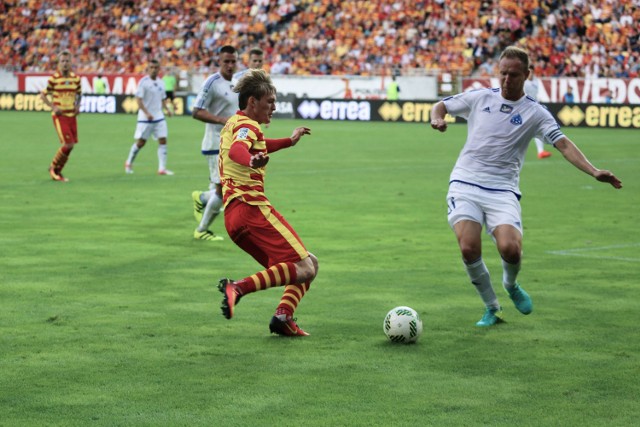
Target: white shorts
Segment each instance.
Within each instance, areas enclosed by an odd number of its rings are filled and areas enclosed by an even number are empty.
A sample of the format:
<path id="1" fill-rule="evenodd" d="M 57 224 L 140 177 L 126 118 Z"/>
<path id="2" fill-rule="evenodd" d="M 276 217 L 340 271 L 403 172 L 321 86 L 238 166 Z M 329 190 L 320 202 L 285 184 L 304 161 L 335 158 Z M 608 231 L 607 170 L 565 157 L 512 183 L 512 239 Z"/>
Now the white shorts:
<path id="1" fill-rule="evenodd" d="M 520 203 L 515 194 L 508 191 L 490 191 L 472 185 L 456 182 L 451 182 L 447 196 L 448 214 L 448 221 L 451 228 L 458 222 L 462 220 L 469 220 L 479 223 L 485 227 L 487 234 L 492 235 L 496 227 L 500 225 L 511 225 L 517 229 L 523 234 Z"/>
<path id="2" fill-rule="evenodd" d="M 216 184 L 220 185 L 221 181 L 219 176 L 218 161 L 218 155 L 205 155 L 208 163 L 209 168 L 210 190 L 214 190 L 216 188 Z"/>
<path id="3" fill-rule="evenodd" d="M 136 128 L 135 132 L 134 137 L 137 140 L 141 139 L 147 141 L 151 135 L 156 140 L 162 138 L 166 138 L 168 135 L 168 130 L 166 120 L 163 120 L 155 123 L 138 122 Z"/>

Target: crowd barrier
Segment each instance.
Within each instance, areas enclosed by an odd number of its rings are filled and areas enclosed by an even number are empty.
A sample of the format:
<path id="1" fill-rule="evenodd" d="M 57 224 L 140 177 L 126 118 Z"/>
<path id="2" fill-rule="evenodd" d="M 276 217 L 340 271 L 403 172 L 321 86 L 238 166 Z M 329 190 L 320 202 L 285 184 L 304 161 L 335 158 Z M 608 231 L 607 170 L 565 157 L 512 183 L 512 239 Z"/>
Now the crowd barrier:
<path id="1" fill-rule="evenodd" d="M 427 123 L 429 123 L 431 110 L 437 101 L 398 101 L 355 99 L 326 99 L 300 98 L 289 94 L 279 95 L 274 117 L 294 119 L 336 121 Z M 623 128 L 640 129 L 640 105 L 580 103 L 576 104 L 544 103 L 562 127 L 613 128 Z M 136 114 L 138 109 L 135 97 L 130 95 L 82 95 L 81 113 L 120 114 Z M 49 107 L 43 103 L 38 93 L 0 92 L 0 111 L 50 111 Z M 174 103 L 176 115 L 191 115 L 191 107 L 195 99 L 195 93 L 184 96 L 175 96 Z M 447 117 L 451 123 L 465 122 L 461 118 Z"/>

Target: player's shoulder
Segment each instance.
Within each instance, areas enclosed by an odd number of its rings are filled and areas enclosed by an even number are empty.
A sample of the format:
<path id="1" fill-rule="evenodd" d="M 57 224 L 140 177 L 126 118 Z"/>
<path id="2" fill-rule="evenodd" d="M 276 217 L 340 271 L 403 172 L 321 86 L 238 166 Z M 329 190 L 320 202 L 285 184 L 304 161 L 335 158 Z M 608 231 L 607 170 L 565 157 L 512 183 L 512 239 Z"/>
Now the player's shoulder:
<path id="1" fill-rule="evenodd" d="M 206 93 L 212 91 L 212 88 L 215 92 L 215 88 L 219 85 L 222 84 L 225 80 L 219 72 L 216 72 L 216 73 L 209 75 L 205 80 L 202 86 L 202 91 Z"/>
<path id="2" fill-rule="evenodd" d="M 257 135 L 262 133 L 261 132 L 260 124 L 256 121 L 252 119 L 241 113 L 233 115 L 235 123 L 234 128 L 234 132 L 236 132 L 243 128 L 247 129 L 251 131 Z"/>
<path id="3" fill-rule="evenodd" d="M 243 112 L 238 112 L 238 113 L 234 115 L 237 124 L 251 126 L 259 126 L 258 122 L 245 115 Z"/>
<path id="4" fill-rule="evenodd" d="M 205 81 L 205 85 L 210 84 L 208 85 L 214 84 L 221 81 L 222 80 L 224 80 L 222 76 L 219 72 L 217 72 L 208 76 Z"/>
<path id="5" fill-rule="evenodd" d="M 523 102 L 528 108 L 532 108 L 538 110 L 544 111 L 548 111 L 548 108 L 544 105 L 540 103 L 537 99 L 529 95 L 525 95 L 524 99 L 523 97 Z"/>
<path id="6" fill-rule="evenodd" d="M 443 101 L 446 101 L 455 99 L 476 97 L 489 96 L 493 96 L 500 93 L 500 88 L 474 88 L 443 98 Z"/>
<path id="7" fill-rule="evenodd" d="M 240 79 L 243 76 L 250 70 L 248 68 L 237 72 L 233 74 L 232 79 L 233 80 L 235 81 Z"/>

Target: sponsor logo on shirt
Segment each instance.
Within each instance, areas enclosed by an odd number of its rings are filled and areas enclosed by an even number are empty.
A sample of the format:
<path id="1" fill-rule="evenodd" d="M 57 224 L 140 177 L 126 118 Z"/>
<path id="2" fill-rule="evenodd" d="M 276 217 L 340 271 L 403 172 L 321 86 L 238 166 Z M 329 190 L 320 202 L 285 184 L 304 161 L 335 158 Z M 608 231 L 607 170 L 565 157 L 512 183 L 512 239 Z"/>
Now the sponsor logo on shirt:
<path id="1" fill-rule="evenodd" d="M 242 128 L 238 133 L 237 139 L 243 140 L 241 139 L 246 139 L 248 134 L 249 129 L 245 128 Z"/>
<path id="2" fill-rule="evenodd" d="M 484 112 L 490 113 L 491 111 L 490 112 L 490 107 L 486 107 L 481 111 Z"/>
<path id="3" fill-rule="evenodd" d="M 509 114 L 513 111 L 513 107 L 509 105 L 503 104 L 502 105 L 500 109 L 500 112 L 504 113 Z"/>

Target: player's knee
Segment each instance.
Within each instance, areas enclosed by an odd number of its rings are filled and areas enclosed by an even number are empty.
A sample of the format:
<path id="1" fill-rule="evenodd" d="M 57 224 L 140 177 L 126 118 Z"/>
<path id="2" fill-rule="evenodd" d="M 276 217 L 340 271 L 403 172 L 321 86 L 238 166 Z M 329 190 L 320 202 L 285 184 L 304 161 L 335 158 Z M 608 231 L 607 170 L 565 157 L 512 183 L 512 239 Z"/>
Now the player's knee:
<path id="1" fill-rule="evenodd" d="M 310 256 L 296 263 L 297 275 L 297 281 L 301 283 L 301 282 L 305 282 L 310 281 L 314 279 L 317 273 L 317 260 L 315 265 L 311 255 Z"/>
<path id="2" fill-rule="evenodd" d="M 481 254 L 481 248 L 479 245 L 468 242 L 462 241 L 459 244 L 461 254 L 465 262 L 472 262 L 480 258 Z"/>
<path id="3" fill-rule="evenodd" d="M 501 242 L 498 246 L 498 250 L 502 258 L 506 261 L 512 264 L 516 264 L 520 261 L 521 255 L 521 246 L 519 242 L 511 240 L 513 241 Z"/>
<path id="4" fill-rule="evenodd" d="M 309 253 L 309 258 L 310 258 L 314 268 L 314 277 L 317 275 L 319 266 L 317 257 L 311 253 Z"/>

